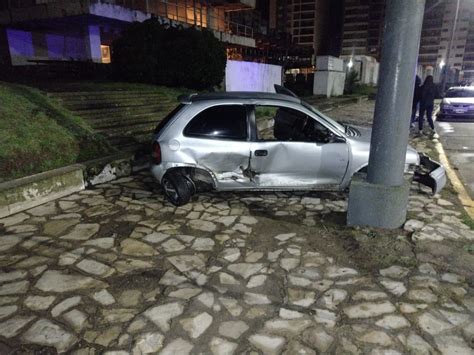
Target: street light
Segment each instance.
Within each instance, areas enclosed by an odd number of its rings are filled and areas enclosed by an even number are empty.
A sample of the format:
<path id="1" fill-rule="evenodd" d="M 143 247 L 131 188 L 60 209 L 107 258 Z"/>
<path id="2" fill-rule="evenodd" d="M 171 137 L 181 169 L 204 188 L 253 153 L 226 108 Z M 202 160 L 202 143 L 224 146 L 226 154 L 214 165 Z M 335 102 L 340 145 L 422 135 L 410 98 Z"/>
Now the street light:
<path id="1" fill-rule="evenodd" d="M 351 58 L 347 65 L 347 66 L 350 70 L 352 68 L 354 64 L 352 58 Z"/>

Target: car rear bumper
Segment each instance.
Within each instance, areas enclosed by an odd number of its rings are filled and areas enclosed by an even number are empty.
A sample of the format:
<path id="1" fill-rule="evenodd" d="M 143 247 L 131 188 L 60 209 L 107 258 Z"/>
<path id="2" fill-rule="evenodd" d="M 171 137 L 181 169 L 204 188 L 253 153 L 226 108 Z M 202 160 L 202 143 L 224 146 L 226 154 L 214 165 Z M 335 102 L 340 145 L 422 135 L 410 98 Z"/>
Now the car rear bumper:
<path id="1" fill-rule="evenodd" d="M 150 170 L 152 174 L 156 181 L 158 181 L 160 184 L 163 177 L 166 172 L 166 168 L 164 164 L 162 163 L 158 165 L 156 164 L 152 164 L 150 168 Z"/>
<path id="2" fill-rule="evenodd" d="M 413 180 L 429 187 L 432 189 L 433 194 L 439 193 L 443 188 L 446 184 L 447 180 L 445 168 L 439 163 L 431 159 L 425 155 L 420 153 L 420 165 L 416 171 L 415 171 Z"/>

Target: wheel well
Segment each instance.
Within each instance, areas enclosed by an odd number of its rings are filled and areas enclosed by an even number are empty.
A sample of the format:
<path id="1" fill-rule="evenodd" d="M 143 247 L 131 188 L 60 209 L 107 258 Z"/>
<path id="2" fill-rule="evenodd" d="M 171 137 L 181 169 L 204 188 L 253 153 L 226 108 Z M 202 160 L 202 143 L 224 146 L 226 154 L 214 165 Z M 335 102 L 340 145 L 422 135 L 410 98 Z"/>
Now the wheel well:
<path id="1" fill-rule="evenodd" d="M 203 169 L 191 167 L 178 167 L 167 170 L 167 173 L 179 173 L 185 176 L 191 180 L 194 184 L 197 191 L 207 191 L 211 190 L 215 188 L 215 183 L 213 178 L 211 174 L 207 171 Z"/>

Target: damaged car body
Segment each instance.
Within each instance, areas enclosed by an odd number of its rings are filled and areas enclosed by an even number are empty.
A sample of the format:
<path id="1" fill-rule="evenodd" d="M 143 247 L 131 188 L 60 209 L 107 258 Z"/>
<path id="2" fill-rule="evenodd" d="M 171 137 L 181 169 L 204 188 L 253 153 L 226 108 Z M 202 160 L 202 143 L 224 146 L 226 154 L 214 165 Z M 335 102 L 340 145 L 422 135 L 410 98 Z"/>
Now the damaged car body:
<path id="1" fill-rule="evenodd" d="M 152 174 L 161 185 L 169 201 L 176 205 L 186 204 L 194 193 L 207 190 L 230 191 L 244 190 L 323 191 L 339 191 L 347 189 L 353 175 L 366 169 L 369 157 L 371 129 L 342 125 L 326 116 L 305 102 L 286 91 L 282 94 L 250 92 L 238 92 L 195 94 L 180 97 L 180 105 L 161 122 L 155 131 L 152 148 Z M 414 180 L 431 187 L 434 194 L 440 192 L 446 181 L 445 172 L 442 166 L 408 147 L 404 172 L 414 175 Z"/>

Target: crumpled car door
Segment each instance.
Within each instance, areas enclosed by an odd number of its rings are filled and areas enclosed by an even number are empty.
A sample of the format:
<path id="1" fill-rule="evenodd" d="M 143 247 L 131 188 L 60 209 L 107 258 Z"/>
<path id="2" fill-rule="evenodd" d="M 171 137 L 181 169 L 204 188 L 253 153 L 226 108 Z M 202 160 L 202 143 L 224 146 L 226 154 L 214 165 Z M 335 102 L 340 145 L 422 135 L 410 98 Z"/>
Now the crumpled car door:
<path id="1" fill-rule="evenodd" d="M 333 189 L 338 187 L 342 181 L 348 165 L 348 147 L 346 143 L 324 143 L 281 141 L 269 142 L 253 142 L 251 149 L 251 168 L 255 173 L 254 181 L 257 187 L 264 188 L 304 188 Z"/>

